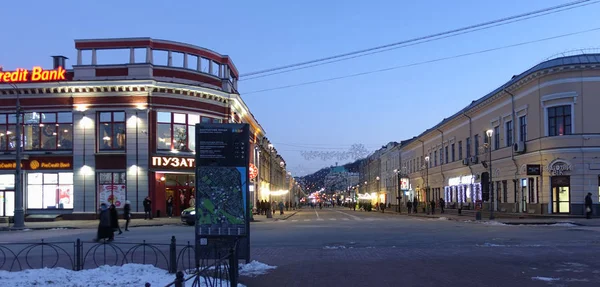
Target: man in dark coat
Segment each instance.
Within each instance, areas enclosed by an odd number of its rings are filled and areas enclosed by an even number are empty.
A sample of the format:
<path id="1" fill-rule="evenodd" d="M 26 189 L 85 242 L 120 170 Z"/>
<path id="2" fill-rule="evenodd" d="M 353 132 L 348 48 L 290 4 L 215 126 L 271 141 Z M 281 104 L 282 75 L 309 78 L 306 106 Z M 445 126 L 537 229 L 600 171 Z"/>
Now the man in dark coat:
<path id="1" fill-rule="evenodd" d="M 111 226 L 112 230 L 115 231 L 119 230 L 119 235 L 122 234 L 122 230 L 120 228 L 118 220 L 118 213 L 114 204 L 111 204 L 109 210 Z M 114 232 L 113 233 L 113 240 L 114 238 Z"/>
<path id="2" fill-rule="evenodd" d="M 131 218 L 131 204 L 129 200 L 126 200 L 126 202 L 124 206 L 124 219 L 126 220 L 125 231 L 129 231 L 129 226 Z"/>
<path id="3" fill-rule="evenodd" d="M 585 198 L 585 205 L 586 217 L 587 219 L 591 219 L 592 215 L 593 202 L 591 196 L 592 198 L 592 193 L 588 193 L 586 197 Z"/>
<path id="4" fill-rule="evenodd" d="M 111 227 L 110 216 L 109 211 L 106 204 L 102 202 L 100 209 L 99 220 L 99 224 L 97 234 L 95 241 L 98 241 L 102 239 L 108 239 L 108 241 L 112 241 L 112 239 L 114 236 L 113 231 Z"/>
<path id="5" fill-rule="evenodd" d="M 151 204 L 152 201 L 151 201 L 149 196 L 147 196 L 143 202 L 144 209 L 145 213 L 145 218 L 143 219 L 150 219 L 151 221 L 152 217 Z"/>

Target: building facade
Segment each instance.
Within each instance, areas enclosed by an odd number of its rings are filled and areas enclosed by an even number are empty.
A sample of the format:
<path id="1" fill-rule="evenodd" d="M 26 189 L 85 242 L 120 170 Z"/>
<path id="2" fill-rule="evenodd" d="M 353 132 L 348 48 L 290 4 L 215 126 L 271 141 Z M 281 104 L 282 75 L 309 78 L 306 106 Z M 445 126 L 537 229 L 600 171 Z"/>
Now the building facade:
<path id="1" fill-rule="evenodd" d="M 484 208 L 488 208 L 493 198 L 493 208 L 499 212 L 580 215 L 584 213 L 584 198 L 590 192 L 596 204 L 600 198 L 600 126 L 596 124 L 600 105 L 600 54 L 588 54 L 563 57 L 546 61 L 514 77 L 505 84 L 402 145 L 402 168 L 407 170 L 416 197 L 422 202 L 444 198 L 448 208 L 473 208 L 476 201 L 486 199 L 486 190 L 490 191 L 490 199 L 485 201 Z"/>
<path id="2" fill-rule="evenodd" d="M 152 209 L 155 216 L 165 216 L 167 198 L 173 197 L 175 214 L 188 206 L 194 191 L 195 123 L 249 123 L 251 132 L 250 164 L 256 175 L 251 181 L 250 198 L 255 199 L 259 196 L 262 182 L 273 178 L 265 178 L 263 169 L 267 168 L 259 156 L 265 133 L 237 92 L 238 71 L 229 57 L 204 48 L 182 43 L 146 38 L 119 39 L 76 40 L 77 62 L 71 70 L 64 70 L 66 57 L 55 57 L 54 70 L 46 70 L 36 67 L 30 70 L 19 69 L 15 72 L 0 71 L 0 148 L 3 152 L 0 161 L 0 182 L 4 185 L 1 194 L 7 203 L 14 197 L 15 153 L 17 145 L 15 105 L 21 108 L 23 186 L 26 214 L 62 214 L 64 218 L 82 218 L 95 216 L 100 203 L 113 203 L 119 207 L 127 200 L 131 201 L 133 213 L 143 212 L 143 201 L 148 196 L 152 201 Z M 12 207 L 4 204 L 0 216 L 9 216 Z"/>

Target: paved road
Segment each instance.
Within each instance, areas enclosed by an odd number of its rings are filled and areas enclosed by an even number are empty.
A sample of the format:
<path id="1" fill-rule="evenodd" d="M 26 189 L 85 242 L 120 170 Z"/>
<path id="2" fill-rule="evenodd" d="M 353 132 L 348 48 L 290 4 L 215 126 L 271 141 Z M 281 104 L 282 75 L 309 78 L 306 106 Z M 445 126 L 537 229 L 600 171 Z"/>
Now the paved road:
<path id="1" fill-rule="evenodd" d="M 487 224 L 402 216 L 395 214 L 355 211 L 338 208 L 326 208 L 319 210 L 305 209 L 286 220 L 256 222 L 251 225 L 252 259 L 278 267 L 266 275 L 254 277 L 242 277 L 241 281 L 248 286 L 448 286 L 600 286 L 600 262 L 596 254 L 600 254 L 600 229 L 596 227 L 558 226 L 519 226 Z M 180 243 L 193 239 L 193 228 L 186 226 L 164 226 L 160 227 L 138 227 L 117 237 L 115 242 L 138 242 L 142 240 L 167 244 L 173 234 Z M 55 241 L 71 241 L 77 238 L 93 238 L 94 230 L 45 230 L 41 231 L 11 232 L 0 234 L 0 242 L 29 241 L 43 239 Z"/>

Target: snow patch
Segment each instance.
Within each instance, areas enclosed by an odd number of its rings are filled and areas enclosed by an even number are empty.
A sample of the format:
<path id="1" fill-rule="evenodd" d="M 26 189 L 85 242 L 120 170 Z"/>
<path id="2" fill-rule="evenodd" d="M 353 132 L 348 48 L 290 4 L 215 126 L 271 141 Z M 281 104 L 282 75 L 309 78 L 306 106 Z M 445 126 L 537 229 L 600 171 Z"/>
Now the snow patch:
<path id="1" fill-rule="evenodd" d="M 549 225 L 549 226 L 566 227 L 577 227 L 577 225 L 570 223 L 557 223 L 553 224 Z"/>
<path id="2" fill-rule="evenodd" d="M 346 247 L 342 245 L 338 246 L 326 246 L 322 249 L 345 249 Z"/>
<path id="3" fill-rule="evenodd" d="M 439 217 L 438 220 L 449 220 L 449 218 L 445 217 Z"/>
<path id="4" fill-rule="evenodd" d="M 561 279 L 559 278 L 543 277 L 537 276 L 535 277 L 531 277 L 532 280 L 535 280 L 548 282 L 557 281 Z"/>
<path id="5" fill-rule="evenodd" d="M 150 265 L 134 264 L 126 264 L 122 266 L 102 266 L 98 268 L 79 271 L 74 271 L 61 268 L 55 268 L 33 269 L 16 272 L 0 271 L 0 280 L 3 286 L 21 287 L 36 286 L 62 286 L 85 287 L 101 287 L 112 286 L 116 287 L 135 286 L 144 286 L 147 282 L 154 286 L 166 286 L 175 280 L 175 275 L 169 273 L 165 270 Z M 202 287 L 209 282 L 201 282 Z M 229 285 L 228 282 L 223 281 L 222 284 Z M 243 287 L 244 285 L 238 284 L 238 287 Z"/>
<path id="6" fill-rule="evenodd" d="M 507 224 L 501 222 L 495 221 L 483 221 L 480 223 L 485 225 L 500 226 L 506 226 Z"/>
<path id="7" fill-rule="evenodd" d="M 244 276 L 253 277 L 266 274 L 270 270 L 276 269 L 277 267 L 276 266 L 272 266 L 253 260 L 253 261 L 247 264 L 243 264 L 240 266 L 239 273 L 240 276 Z"/>
<path id="8" fill-rule="evenodd" d="M 505 247 L 505 245 L 502 245 L 490 243 L 485 242 L 487 243 L 482 244 L 484 245 L 479 245 L 479 244 L 475 246 L 482 247 Z"/>

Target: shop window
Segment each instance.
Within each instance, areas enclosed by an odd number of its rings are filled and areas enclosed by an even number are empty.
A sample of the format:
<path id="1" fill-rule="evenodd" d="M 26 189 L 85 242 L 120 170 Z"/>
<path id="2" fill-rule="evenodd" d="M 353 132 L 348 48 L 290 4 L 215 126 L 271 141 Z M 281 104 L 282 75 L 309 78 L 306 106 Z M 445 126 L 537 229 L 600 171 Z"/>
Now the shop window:
<path id="1" fill-rule="evenodd" d="M 160 150 L 194 151 L 195 149 L 195 125 L 200 122 L 205 123 L 210 123 L 214 120 L 210 118 L 200 117 L 199 115 L 175 113 L 163 112 L 157 112 L 157 149 Z"/>
<path id="2" fill-rule="evenodd" d="M 471 138 L 467 138 L 466 141 L 466 157 L 469 158 L 471 157 Z"/>
<path id="3" fill-rule="evenodd" d="M 503 180 L 502 182 L 503 194 L 504 202 L 507 203 L 508 201 L 508 185 L 507 180 Z"/>
<path id="4" fill-rule="evenodd" d="M 126 187 L 126 172 L 98 172 L 98 205 L 104 203 L 108 205 L 113 204 L 118 208 L 122 208 L 127 198 Z"/>
<path id="5" fill-rule="evenodd" d="M 434 166 L 437 166 L 438 153 L 437 149 L 435 152 L 434 150 Z"/>
<path id="6" fill-rule="evenodd" d="M 474 152 L 475 156 L 478 156 L 479 154 L 479 135 L 477 134 L 475 135 L 474 136 Z"/>
<path id="7" fill-rule="evenodd" d="M 113 150 L 124 150 L 126 142 L 126 135 L 125 112 L 98 112 L 98 145 L 100 151 Z"/>
<path id="8" fill-rule="evenodd" d="M 506 146 L 509 147 L 513 145 L 513 122 L 511 121 L 507 121 L 505 124 L 506 142 Z"/>
<path id="9" fill-rule="evenodd" d="M 572 133 L 571 110 L 571 105 L 563 105 L 559 106 L 547 108 L 548 120 L 548 136 L 556 136 L 569 135 Z"/>
<path id="10" fill-rule="evenodd" d="M 451 144 L 451 154 L 452 152 L 451 159 L 453 163 L 455 160 L 455 144 L 453 144 L 455 143 Z"/>
<path id="11" fill-rule="evenodd" d="M 449 163 L 449 148 L 447 145 L 445 148 L 445 162 L 446 164 Z"/>
<path id="12" fill-rule="evenodd" d="M 458 159 L 461 160 L 463 159 L 463 154 L 462 150 L 463 152 L 462 145 L 462 141 L 458 141 Z"/>
<path id="13" fill-rule="evenodd" d="M 27 207 L 30 209 L 73 209 L 73 173 L 27 173 Z"/>

